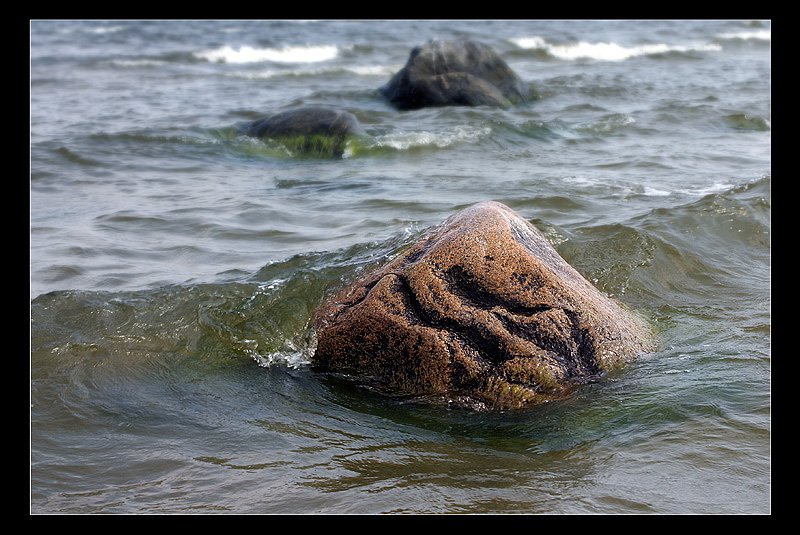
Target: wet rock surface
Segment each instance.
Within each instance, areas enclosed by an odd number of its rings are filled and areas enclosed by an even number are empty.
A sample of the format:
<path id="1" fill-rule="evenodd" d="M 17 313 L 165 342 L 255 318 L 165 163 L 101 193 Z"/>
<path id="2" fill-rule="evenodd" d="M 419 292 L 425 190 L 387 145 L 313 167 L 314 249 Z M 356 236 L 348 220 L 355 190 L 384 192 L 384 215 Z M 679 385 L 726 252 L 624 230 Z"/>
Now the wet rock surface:
<path id="1" fill-rule="evenodd" d="M 387 84 L 380 88 L 380 93 L 400 109 L 407 110 L 433 106 L 461 105 L 466 106 L 486 105 L 506 107 L 528 99 L 528 87 L 490 47 L 479 42 L 463 39 L 459 40 L 432 40 L 413 49 L 406 64 Z"/>
<path id="2" fill-rule="evenodd" d="M 308 107 L 289 110 L 247 123 L 239 127 L 239 133 L 251 137 L 274 139 L 287 144 L 288 148 L 294 152 L 324 156 L 342 156 L 348 136 L 360 136 L 366 134 L 355 116 L 347 112 L 325 108 Z"/>
<path id="3" fill-rule="evenodd" d="M 466 208 L 430 230 L 399 257 L 331 298 L 315 317 L 318 344 L 312 363 L 316 369 L 355 374 L 360 380 L 387 393 L 405 396 L 431 396 L 494 409 L 520 408 L 567 395 L 574 386 L 596 378 L 635 355 L 649 350 L 649 330 L 625 308 L 599 292 L 558 254 L 537 229 L 506 206 L 492 201 Z"/>

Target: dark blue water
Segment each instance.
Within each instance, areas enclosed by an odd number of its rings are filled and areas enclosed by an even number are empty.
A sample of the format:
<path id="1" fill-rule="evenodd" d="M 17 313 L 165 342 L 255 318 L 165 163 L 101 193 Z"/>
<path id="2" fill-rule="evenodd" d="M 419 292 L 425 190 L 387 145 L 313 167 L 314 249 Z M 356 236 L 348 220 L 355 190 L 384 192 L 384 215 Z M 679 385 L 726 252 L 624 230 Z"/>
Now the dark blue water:
<path id="1" fill-rule="evenodd" d="M 771 23 L 760 21 L 108 21 L 31 21 L 30 302 L 31 306 L 31 511 L 35 513 L 768 513 L 771 509 Z M 308 369 L 315 341 L 308 319 L 327 293 L 385 259 L 454 212 L 484 199 L 502 201 L 539 227 L 565 259 L 603 291 L 644 315 L 657 331 L 659 350 L 564 400 L 520 412 L 499 414 L 398 403 Z M 412 47 L 433 38 L 470 37 L 492 46 L 531 87 L 534 99 L 513 109 L 447 108 L 397 112 L 376 91 L 403 65 Z M 237 136 L 236 125 L 302 105 L 335 107 L 354 113 L 370 136 L 337 160 L 295 156 L 276 144 Z"/>

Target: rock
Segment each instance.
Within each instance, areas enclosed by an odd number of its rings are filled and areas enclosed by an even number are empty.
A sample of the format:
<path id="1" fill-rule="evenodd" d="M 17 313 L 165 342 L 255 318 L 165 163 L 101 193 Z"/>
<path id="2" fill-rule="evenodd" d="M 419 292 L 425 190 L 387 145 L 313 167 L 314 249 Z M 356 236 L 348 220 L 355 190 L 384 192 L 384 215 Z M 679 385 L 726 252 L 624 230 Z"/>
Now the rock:
<path id="1" fill-rule="evenodd" d="M 406 110 L 434 106 L 460 105 L 469 106 L 485 105 L 507 107 L 514 103 L 526 100 L 529 93 L 526 85 L 491 48 L 481 43 L 465 39 L 457 40 L 432 40 L 413 49 L 406 64 L 387 84 L 380 88 L 380 93 L 391 101 L 397 108 Z"/>
<path id="2" fill-rule="evenodd" d="M 318 344 L 311 363 L 318 370 L 356 374 L 362 381 L 391 395 L 433 397 L 496 409 L 519 408 L 566 396 L 576 385 L 592 380 L 632 357 L 650 350 L 650 332 L 630 311 L 602 294 L 563 259 L 537 229 L 506 206 L 495 202 L 483 202 L 458 213 L 432 229 L 400 256 L 330 299 L 315 317 Z"/>
<path id="3" fill-rule="evenodd" d="M 342 156 L 348 137 L 366 135 L 357 119 L 350 113 L 323 108 L 297 108 L 247 123 L 239 127 L 239 133 L 252 137 L 273 139 L 285 145 L 291 152 L 321 156 Z"/>

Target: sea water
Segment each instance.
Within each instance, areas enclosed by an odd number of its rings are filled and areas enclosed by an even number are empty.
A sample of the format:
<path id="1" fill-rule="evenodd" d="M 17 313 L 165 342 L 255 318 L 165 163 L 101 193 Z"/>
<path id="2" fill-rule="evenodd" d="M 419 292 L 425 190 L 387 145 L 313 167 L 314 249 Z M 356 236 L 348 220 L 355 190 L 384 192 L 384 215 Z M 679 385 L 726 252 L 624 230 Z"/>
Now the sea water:
<path id="1" fill-rule="evenodd" d="M 31 373 L 30 409 L 31 511 L 37 513 L 769 513 L 771 509 L 771 33 L 766 21 L 58 21 L 31 21 L 30 253 Z M 315 343 L 310 317 L 328 293 L 382 262 L 454 212 L 486 199 L 503 202 L 538 227 L 563 257 L 596 286 L 644 316 L 656 331 L 659 349 L 561 401 L 505 414 L 403 403 L 309 369 Z M 511 109 L 451 107 L 398 112 L 376 91 L 404 64 L 411 49 L 429 39 L 464 37 L 487 43 L 530 85 L 532 99 Z M 304 158 L 276 144 L 237 135 L 237 125 L 297 106 L 331 107 L 353 113 L 369 135 L 338 159 Z"/>

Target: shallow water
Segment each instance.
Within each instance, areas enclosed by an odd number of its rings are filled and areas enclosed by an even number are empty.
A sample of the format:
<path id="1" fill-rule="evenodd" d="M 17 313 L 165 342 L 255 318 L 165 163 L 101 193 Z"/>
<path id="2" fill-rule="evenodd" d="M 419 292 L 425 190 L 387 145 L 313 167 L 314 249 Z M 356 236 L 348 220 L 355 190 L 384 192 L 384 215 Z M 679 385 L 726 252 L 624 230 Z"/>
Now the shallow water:
<path id="1" fill-rule="evenodd" d="M 768 513 L 771 509 L 771 188 L 771 24 L 751 21 L 360 21 L 226 21 L 168 22 L 32 21 L 31 30 L 30 296 L 31 302 L 31 511 L 35 513 Z M 600 289 L 644 315 L 657 331 L 659 350 L 564 400 L 523 411 L 499 414 L 389 400 L 308 368 L 315 341 L 308 319 L 327 293 L 393 254 L 454 212 L 484 199 L 502 201 L 542 230 L 562 256 Z M 513 109 L 443 108 L 400 113 L 379 97 L 376 90 L 403 65 L 411 48 L 432 37 L 466 37 L 487 42 L 531 87 L 534 99 Z M 300 105 L 330 106 L 354 113 L 370 136 L 335 161 L 287 154 L 280 146 L 235 135 L 238 124 Z"/>

